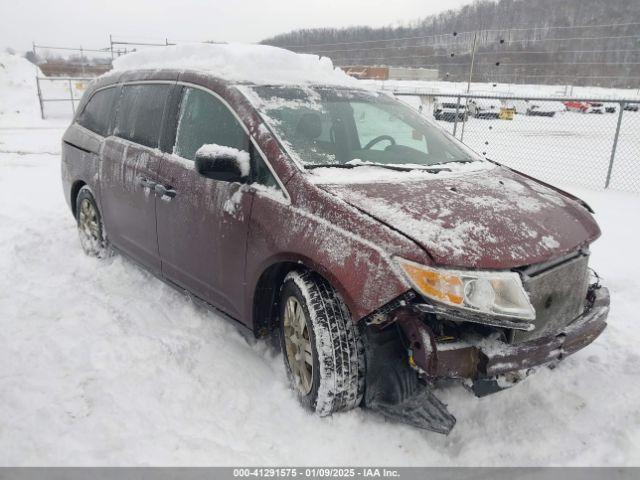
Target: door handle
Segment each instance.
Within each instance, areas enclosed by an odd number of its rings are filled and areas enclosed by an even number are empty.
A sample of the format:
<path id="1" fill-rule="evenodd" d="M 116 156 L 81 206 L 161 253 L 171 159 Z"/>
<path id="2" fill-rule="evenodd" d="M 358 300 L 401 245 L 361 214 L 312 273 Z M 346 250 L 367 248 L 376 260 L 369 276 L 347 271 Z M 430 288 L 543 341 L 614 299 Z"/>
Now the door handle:
<path id="1" fill-rule="evenodd" d="M 156 195 L 158 195 L 161 197 L 167 197 L 167 201 L 173 198 L 177 195 L 177 193 L 173 188 L 165 186 L 161 184 L 155 184 L 154 190 L 155 190 Z"/>
<path id="2" fill-rule="evenodd" d="M 139 185 L 144 186 L 142 187 L 153 189 L 154 189 L 158 183 L 143 177 L 140 177 L 138 180 Z"/>

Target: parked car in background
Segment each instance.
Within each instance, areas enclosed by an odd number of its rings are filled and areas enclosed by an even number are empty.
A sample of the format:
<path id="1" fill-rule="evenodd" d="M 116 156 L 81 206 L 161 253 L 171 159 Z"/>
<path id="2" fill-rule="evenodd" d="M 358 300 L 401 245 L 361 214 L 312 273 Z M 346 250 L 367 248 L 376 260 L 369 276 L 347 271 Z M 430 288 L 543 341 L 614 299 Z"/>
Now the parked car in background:
<path id="1" fill-rule="evenodd" d="M 640 107 L 638 103 L 627 103 L 626 105 L 625 103 L 624 110 L 627 111 L 631 111 L 636 112 L 638 111 Z"/>
<path id="2" fill-rule="evenodd" d="M 500 101 L 495 99 L 470 99 L 468 107 L 470 115 L 476 118 L 483 119 L 498 119 L 500 115 L 502 105 Z"/>
<path id="3" fill-rule="evenodd" d="M 573 112 L 586 113 L 590 108 L 589 103 L 581 101 L 571 100 L 573 101 L 566 101 L 562 103 L 565 105 L 567 111 Z"/>
<path id="4" fill-rule="evenodd" d="M 532 100 L 528 102 L 528 107 L 526 111 L 526 115 L 531 116 L 536 116 L 551 117 L 555 116 L 559 112 L 564 112 L 566 109 L 564 105 L 560 102 L 548 101 L 542 101 Z"/>
<path id="5" fill-rule="evenodd" d="M 604 109 L 606 113 L 614 113 L 618 110 L 616 109 L 620 106 L 616 103 L 611 102 L 608 102 L 604 103 Z"/>
<path id="6" fill-rule="evenodd" d="M 602 114 L 605 113 L 605 104 L 600 102 L 587 102 L 589 108 L 587 109 L 586 113 L 598 114 Z"/>
<path id="7" fill-rule="evenodd" d="M 396 420 L 446 434 L 456 421 L 436 394 L 439 383 L 456 380 L 481 397 L 514 385 L 541 366 L 552 366 L 594 341 L 605 328 L 610 294 L 589 271 L 589 247 L 601 234 L 588 205 L 577 197 L 514 170 L 482 158 L 407 105 L 383 93 L 362 89 L 356 81 L 313 57 L 261 45 L 184 45 L 143 51 L 116 60 L 113 71 L 91 83 L 63 137 L 61 167 L 64 196 L 77 223 L 81 246 L 88 255 L 103 259 L 113 247 L 159 277 L 224 313 L 260 337 L 278 335 L 290 384 L 303 406 L 323 416 L 364 405 Z M 475 101 L 476 115 L 498 115 L 495 103 Z"/>
<path id="8" fill-rule="evenodd" d="M 455 121 L 464 121 L 467 117 L 466 99 L 461 98 L 459 99 L 459 103 L 457 97 L 437 97 L 434 101 L 434 119 L 439 120 L 452 122 Z"/>

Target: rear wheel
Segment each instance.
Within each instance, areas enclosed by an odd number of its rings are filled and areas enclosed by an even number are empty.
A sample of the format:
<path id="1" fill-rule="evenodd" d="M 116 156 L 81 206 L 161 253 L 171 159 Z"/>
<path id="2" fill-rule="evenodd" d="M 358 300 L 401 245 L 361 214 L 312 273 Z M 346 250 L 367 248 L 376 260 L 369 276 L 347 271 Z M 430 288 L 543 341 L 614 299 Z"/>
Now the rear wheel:
<path id="1" fill-rule="evenodd" d="M 87 255 L 99 258 L 106 258 L 109 254 L 109 250 L 104 231 L 101 215 L 91 191 L 87 186 L 83 186 L 78 193 L 76 200 L 76 211 L 77 223 L 81 245 L 84 251 Z"/>
<path id="2" fill-rule="evenodd" d="M 285 366 L 293 388 L 297 393 L 303 406 L 323 416 L 357 407 L 361 403 L 364 387 L 364 349 L 357 330 L 345 305 L 339 295 L 324 279 L 312 272 L 291 272 L 286 277 L 281 290 L 280 309 L 280 336 Z"/>

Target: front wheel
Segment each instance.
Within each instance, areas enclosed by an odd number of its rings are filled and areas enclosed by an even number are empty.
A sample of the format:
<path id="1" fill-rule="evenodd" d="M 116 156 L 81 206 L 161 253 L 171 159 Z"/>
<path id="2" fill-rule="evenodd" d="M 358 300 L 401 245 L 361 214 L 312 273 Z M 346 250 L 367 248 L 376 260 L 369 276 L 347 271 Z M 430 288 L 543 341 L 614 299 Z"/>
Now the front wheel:
<path id="1" fill-rule="evenodd" d="M 108 256 L 110 251 L 108 246 L 101 216 L 96 202 L 90 190 L 87 186 L 83 186 L 78 193 L 76 200 L 76 216 L 81 246 L 87 255 L 99 258 L 104 258 Z"/>
<path id="2" fill-rule="evenodd" d="M 291 272 L 286 277 L 281 290 L 280 307 L 280 336 L 285 365 L 290 380 L 303 406 L 323 416 L 357 407 L 361 403 L 364 387 L 364 374 L 365 366 L 364 349 L 358 334 L 358 330 L 340 296 L 324 279 L 312 272 Z"/>

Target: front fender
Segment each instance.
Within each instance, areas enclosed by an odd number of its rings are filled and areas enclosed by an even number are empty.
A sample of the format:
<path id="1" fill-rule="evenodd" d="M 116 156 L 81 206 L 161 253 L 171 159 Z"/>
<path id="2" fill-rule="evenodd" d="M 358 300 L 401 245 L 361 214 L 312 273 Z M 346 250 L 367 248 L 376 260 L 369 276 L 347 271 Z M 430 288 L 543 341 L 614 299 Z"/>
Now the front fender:
<path id="1" fill-rule="evenodd" d="M 252 294 L 261 275 L 270 265 L 279 262 L 292 262 L 299 263 L 317 272 L 329 281 L 341 294 L 353 317 L 357 321 L 409 290 L 410 286 L 392 256 L 399 255 L 424 263 L 430 262 L 426 254 L 410 240 L 320 189 L 310 192 L 301 206 L 295 197 L 291 204 L 257 192 L 252 207 L 251 224 L 247 248 L 247 293 Z M 289 188 L 289 192 L 298 192 L 299 188 Z"/>

